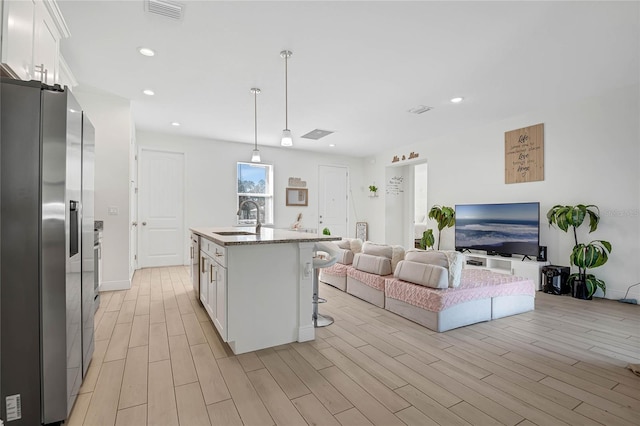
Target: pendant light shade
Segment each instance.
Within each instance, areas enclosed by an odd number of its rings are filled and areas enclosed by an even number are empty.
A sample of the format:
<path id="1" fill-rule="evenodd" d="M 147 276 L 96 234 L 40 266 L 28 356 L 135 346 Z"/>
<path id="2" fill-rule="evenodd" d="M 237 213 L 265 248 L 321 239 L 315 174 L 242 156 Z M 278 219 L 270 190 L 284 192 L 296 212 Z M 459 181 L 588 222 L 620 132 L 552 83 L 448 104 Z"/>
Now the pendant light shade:
<path id="1" fill-rule="evenodd" d="M 260 151 L 259 153 L 257 142 L 257 95 L 261 92 L 259 88 L 252 88 L 250 93 L 254 94 L 254 142 L 255 140 L 254 149 L 252 152 L 251 162 L 256 163 L 261 162 Z"/>
<path id="2" fill-rule="evenodd" d="M 288 122 L 288 60 L 292 55 L 292 51 L 284 50 L 280 52 L 280 56 L 285 59 L 285 128 L 283 131 L 281 141 L 281 146 L 289 147 L 293 145 L 293 141 L 291 133 L 289 129 Z"/>
<path id="3" fill-rule="evenodd" d="M 281 145 L 282 146 L 289 147 L 293 145 L 293 139 L 292 141 L 291 131 L 288 129 L 284 129 L 282 134 Z"/>

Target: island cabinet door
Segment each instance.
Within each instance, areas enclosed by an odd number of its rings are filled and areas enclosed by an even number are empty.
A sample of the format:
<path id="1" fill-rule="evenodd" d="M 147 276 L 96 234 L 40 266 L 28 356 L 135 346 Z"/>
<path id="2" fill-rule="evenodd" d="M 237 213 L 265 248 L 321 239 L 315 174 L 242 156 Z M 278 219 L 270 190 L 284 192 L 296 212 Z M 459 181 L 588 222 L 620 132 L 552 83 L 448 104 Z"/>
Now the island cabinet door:
<path id="1" fill-rule="evenodd" d="M 217 272 L 220 268 L 213 258 L 209 257 L 209 266 L 207 286 L 208 290 L 208 302 L 206 308 L 212 321 L 215 322 L 216 312 L 216 294 Z"/>
<path id="2" fill-rule="evenodd" d="M 208 293 L 209 271 L 209 266 L 210 262 L 208 256 L 202 250 L 200 253 L 200 300 L 207 311 L 208 309 Z"/>
<path id="3" fill-rule="evenodd" d="M 214 324 L 224 342 L 228 341 L 227 340 L 227 273 L 226 268 L 218 265 L 216 269 L 216 287 L 215 289 L 216 295 Z"/>

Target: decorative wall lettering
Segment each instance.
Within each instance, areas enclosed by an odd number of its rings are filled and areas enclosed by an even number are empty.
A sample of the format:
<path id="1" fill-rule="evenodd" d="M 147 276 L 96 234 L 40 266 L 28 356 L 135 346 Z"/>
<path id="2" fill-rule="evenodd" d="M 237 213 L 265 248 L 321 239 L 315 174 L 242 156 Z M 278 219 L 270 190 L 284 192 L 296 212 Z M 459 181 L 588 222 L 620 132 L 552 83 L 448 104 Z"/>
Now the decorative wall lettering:
<path id="1" fill-rule="evenodd" d="M 386 185 L 386 195 L 401 195 L 404 191 L 403 184 L 404 178 L 403 176 L 395 176 L 390 178 Z"/>
<path id="2" fill-rule="evenodd" d="M 419 153 L 414 152 L 412 151 L 408 156 L 408 157 L 405 155 L 402 155 L 401 159 L 398 155 L 394 155 L 392 159 L 391 163 L 396 163 L 400 161 L 411 160 L 419 157 Z"/>
<path id="3" fill-rule="evenodd" d="M 505 132 L 505 184 L 539 181 L 544 180 L 544 124 L 541 123 L 536 125 Z"/>

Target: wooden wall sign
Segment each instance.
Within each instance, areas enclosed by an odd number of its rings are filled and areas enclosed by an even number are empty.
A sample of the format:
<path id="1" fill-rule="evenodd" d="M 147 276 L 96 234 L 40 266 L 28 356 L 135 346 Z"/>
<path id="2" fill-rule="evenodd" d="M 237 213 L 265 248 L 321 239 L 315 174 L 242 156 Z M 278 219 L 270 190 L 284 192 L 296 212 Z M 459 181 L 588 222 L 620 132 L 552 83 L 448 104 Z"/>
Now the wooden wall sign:
<path id="1" fill-rule="evenodd" d="M 505 132 L 505 184 L 539 181 L 544 180 L 544 124 L 541 123 L 536 125 Z"/>

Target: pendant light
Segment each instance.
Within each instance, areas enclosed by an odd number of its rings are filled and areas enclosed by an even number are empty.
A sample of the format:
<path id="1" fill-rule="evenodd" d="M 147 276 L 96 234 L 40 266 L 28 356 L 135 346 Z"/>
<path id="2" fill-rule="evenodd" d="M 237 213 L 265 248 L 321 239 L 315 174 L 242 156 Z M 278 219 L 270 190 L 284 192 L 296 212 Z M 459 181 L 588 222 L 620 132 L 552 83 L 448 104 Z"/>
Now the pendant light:
<path id="1" fill-rule="evenodd" d="M 258 149 L 257 140 L 257 95 L 262 91 L 258 88 L 252 88 L 250 93 L 254 94 L 254 125 L 255 135 L 254 139 L 255 143 L 253 152 L 252 153 L 251 162 L 256 163 L 260 163 L 261 161 L 260 153 Z"/>
<path id="2" fill-rule="evenodd" d="M 285 128 L 282 133 L 281 146 L 285 146 L 288 147 L 293 145 L 293 142 L 291 132 L 288 127 L 288 59 L 292 56 L 292 52 L 287 50 L 280 51 L 280 56 L 285 59 Z"/>

